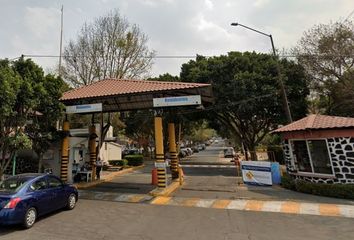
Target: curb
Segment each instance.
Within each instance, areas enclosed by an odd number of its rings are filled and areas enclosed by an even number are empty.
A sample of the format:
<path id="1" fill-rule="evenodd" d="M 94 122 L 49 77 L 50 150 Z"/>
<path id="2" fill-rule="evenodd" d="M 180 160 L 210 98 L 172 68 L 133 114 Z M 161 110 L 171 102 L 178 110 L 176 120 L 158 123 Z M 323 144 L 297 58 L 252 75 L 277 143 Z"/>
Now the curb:
<path id="1" fill-rule="evenodd" d="M 164 189 L 156 188 L 149 193 L 151 195 L 155 197 L 161 196 L 162 197 L 166 197 L 168 196 L 177 190 L 181 185 L 179 181 L 177 180 L 175 180 L 169 185 L 165 188 Z"/>
<path id="2" fill-rule="evenodd" d="M 287 214 L 308 215 L 312 215 L 330 217 L 337 217 L 354 218 L 354 205 L 331 204 L 313 203 L 290 201 L 274 201 L 252 200 L 240 199 L 236 200 L 224 199 L 212 199 L 190 198 L 186 198 L 162 196 L 158 196 L 150 202 L 150 204 L 157 205 L 188 207 L 211 208 L 215 209 L 234 210 L 262 212 L 269 212 Z"/>
<path id="3" fill-rule="evenodd" d="M 116 172 L 113 172 L 105 176 L 103 179 L 97 180 L 91 182 L 77 183 L 73 185 L 78 189 L 84 189 L 95 186 L 104 182 L 108 182 L 115 178 L 116 177 L 130 173 L 134 171 L 145 167 L 145 165 L 140 166 L 134 167 L 133 167 Z"/>

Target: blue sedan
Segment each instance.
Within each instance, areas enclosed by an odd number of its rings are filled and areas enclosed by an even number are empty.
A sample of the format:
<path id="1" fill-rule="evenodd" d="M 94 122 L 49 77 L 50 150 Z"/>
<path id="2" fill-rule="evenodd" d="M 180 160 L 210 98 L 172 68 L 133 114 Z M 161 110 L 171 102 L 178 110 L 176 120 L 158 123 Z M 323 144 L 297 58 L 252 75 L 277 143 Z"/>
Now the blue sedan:
<path id="1" fill-rule="evenodd" d="M 26 228 L 32 227 L 38 217 L 51 212 L 62 208 L 66 208 L 70 210 L 74 208 L 78 199 L 78 192 L 75 187 L 64 183 L 57 177 L 49 174 L 28 173 L 26 174 L 21 174 L 8 178 L 0 183 L 0 224 L 6 225 L 11 224 L 22 224 Z"/>

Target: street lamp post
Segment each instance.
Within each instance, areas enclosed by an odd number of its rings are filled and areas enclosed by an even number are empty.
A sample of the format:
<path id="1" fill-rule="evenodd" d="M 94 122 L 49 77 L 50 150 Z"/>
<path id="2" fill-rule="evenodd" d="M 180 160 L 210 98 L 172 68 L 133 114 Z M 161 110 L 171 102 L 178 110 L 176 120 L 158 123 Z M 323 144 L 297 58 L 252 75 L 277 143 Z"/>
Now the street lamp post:
<path id="1" fill-rule="evenodd" d="M 278 80 L 281 90 L 282 94 L 284 109 L 286 114 L 287 120 L 290 124 L 292 122 L 292 118 L 286 93 L 284 84 L 281 77 L 280 69 L 280 65 L 278 60 L 277 57 L 274 45 L 273 39 L 271 34 L 267 34 L 258 30 L 254 29 L 239 23 L 231 23 L 231 26 L 240 26 L 263 35 L 269 37 L 271 41 L 272 49 L 274 58 L 275 58 L 277 70 Z"/>

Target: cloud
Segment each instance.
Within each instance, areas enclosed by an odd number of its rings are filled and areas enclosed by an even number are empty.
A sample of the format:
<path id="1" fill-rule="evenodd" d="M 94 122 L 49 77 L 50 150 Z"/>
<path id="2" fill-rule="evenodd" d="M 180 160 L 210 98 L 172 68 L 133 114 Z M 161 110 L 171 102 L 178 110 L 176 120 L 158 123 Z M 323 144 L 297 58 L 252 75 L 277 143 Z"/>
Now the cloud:
<path id="1" fill-rule="evenodd" d="M 207 9 L 212 10 L 214 7 L 214 5 L 212 1 L 210 0 L 206 0 L 204 1 L 207 8 Z"/>
<path id="2" fill-rule="evenodd" d="M 240 27 L 231 27 L 230 22 L 239 22 L 243 24 L 273 35 L 276 47 L 279 49 L 292 47 L 300 38 L 303 32 L 318 23 L 327 23 L 331 20 L 344 19 L 354 8 L 354 0 L 299 0 L 295 1 L 271 0 L 168 0 L 75 0 L 45 1 L 35 0 L 31 1 L 20 0 L 11 1 L 0 8 L 0 58 L 18 56 L 23 53 L 32 53 L 57 55 L 59 51 L 60 17 L 61 2 L 64 5 L 64 46 L 68 39 L 75 39 L 77 33 L 85 22 L 91 22 L 96 18 L 105 14 L 115 8 L 119 9 L 121 14 L 127 18 L 130 23 L 138 24 L 143 32 L 149 36 L 149 46 L 157 51 L 157 55 L 185 55 L 192 56 L 196 54 L 211 55 L 225 54 L 230 51 L 247 51 L 270 52 L 271 48 L 269 38 Z M 166 72 L 179 75 L 181 64 L 190 59 L 181 59 L 155 59 L 152 75 L 156 75 Z M 50 66 L 49 59 L 38 58 L 34 59 L 46 67 Z"/>
<path id="3" fill-rule="evenodd" d="M 270 1 L 271 0 L 256 0 L 253 4 L 254 7 L 261 8 L 268 4 Z"/>
<path id="4" fill-rule="evenodd" d="M 25 25 L 32 34 L 37 37 L 40 38 L 46 37 L 51 32 L 56 28 L 59 29 L 60 25 L 60 10 L 55 8 L 28 7 L 27 7 L 25 11 L 24 19 Z"/>

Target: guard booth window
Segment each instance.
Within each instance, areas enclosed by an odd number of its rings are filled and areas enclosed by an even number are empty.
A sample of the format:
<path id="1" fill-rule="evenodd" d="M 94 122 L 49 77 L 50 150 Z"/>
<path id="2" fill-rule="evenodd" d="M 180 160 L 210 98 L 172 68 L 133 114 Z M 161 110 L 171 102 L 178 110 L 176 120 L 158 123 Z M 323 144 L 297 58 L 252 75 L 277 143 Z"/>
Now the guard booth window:
<path id="1" fill-rule="evenodd" d="M 293 140 L 291 143 L 295 166 L 297 166 L 298 171 L 301 172 L 324 174 L 332 175 L 333 174 L 331 162 L 328 150 L 326 140 Z"/>

